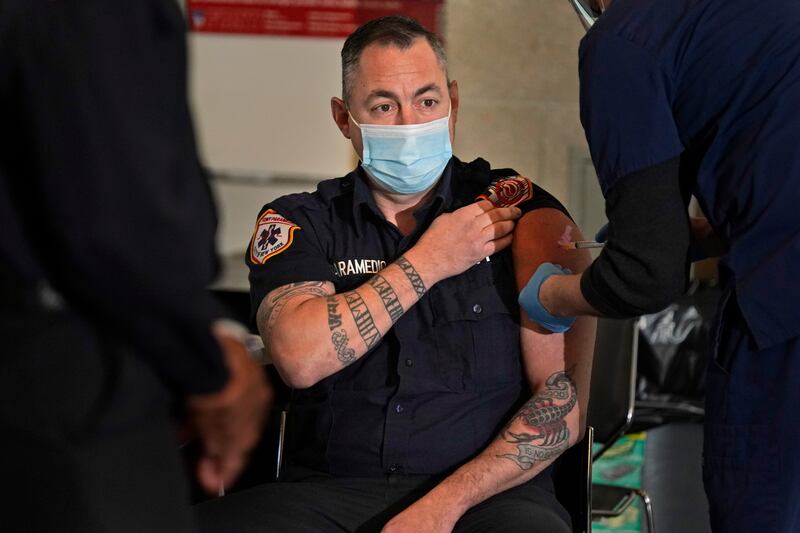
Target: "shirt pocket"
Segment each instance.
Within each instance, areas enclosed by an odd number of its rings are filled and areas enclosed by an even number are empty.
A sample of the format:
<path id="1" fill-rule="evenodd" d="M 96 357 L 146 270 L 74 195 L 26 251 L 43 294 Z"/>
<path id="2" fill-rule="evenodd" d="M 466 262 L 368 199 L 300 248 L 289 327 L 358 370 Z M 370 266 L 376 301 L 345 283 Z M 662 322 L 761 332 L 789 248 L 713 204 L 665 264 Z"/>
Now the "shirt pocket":
<path id="1" fill-rule="evenodd" d="M 506 385 L 519 383 L 521 376 L 519 337 L 519 317 L 513 275 L 505 274 L 500 266 L 486 262 L 477 265 L 462 275 L 447 279 L 434 286 L 431 296 L 437 349 L 436 362 L 441 379 L 451 391 L 477 391 L 497 388 Z"/>

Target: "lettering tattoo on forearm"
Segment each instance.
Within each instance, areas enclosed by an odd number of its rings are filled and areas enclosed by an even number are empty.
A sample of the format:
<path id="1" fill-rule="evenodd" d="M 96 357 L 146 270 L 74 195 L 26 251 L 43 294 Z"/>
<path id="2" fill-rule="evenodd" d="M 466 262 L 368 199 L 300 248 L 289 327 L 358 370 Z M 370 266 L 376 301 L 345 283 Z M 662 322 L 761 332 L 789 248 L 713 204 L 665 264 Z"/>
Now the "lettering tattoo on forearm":
<path id="1" fill-rule="evenodd" d="M 328 320 L 328 324 L 331 331 L 342 326 L 341 315 L 338 311 L 339 301 L 336 296 L 329 296 L 326 298 L 327 304 Z"/>
<path id="2" fill-rule="evenodd" d="M 345 329 L 339 329 L 342 325 L 341 315 L 338 311 L 339 301 L 338 297 L 329 295 L 326 299 L 327 303 L 328 323 L 330 329 L 332 333 L 331 339 L 338 358 L 341 363 L 346 366 L 352 363 L 356 360 L 355 350 L 349 347 L 348 343 L 349 339 Z"/>
<path id="3" fill-rule="evenodd" d="M 385 309 L 389 315 L 393 325 L 403 314 L 404 310 L 391 284 L 381 275 L 376 275 L 367 283 L 373 287 L 380 297 Z"/>
<path id="4" fill-rule="evenodd" d="M 553 374 L 547 379 L 544 390 L 536 393 L 517 413 L 506 426 L 501 434 L 502 440 L 517 446 L 517 453 L 498 455 L 497 457 L 512 460 L 521 470 L 528 470 L 538 463 L 555 458 L 567 449 L 570 432 L 566 422 L 566 416 L 577 404 L 577 387 L 571 376 L 572 369 Z M 516 420 L 521 420 L 528 431 L 516 433 L 509 430 Z"/>
<path id="5" fill-rule="evenodd" d="M 369 350 L 381 339 L 381 333 L 375 326 L 373 318 L 366 304 L 361 296 L 355 291 L 351 291 L 343 294 L 343 295 L 350 309 L 360 335 Z"/>
<path id="6" fill-rule="evenodd" d="M 427 290 L 423 281 L 413 265 L 403 256 L 399 257 L 395 263 L 402 269 L 412 285 L 418 297 L 421 298 Z"/>
<path id="7" fill-rule="evenodd" d="M 260 328 L 263 327 L 263 334 L 268 337 L 271 330 L 278 319 L 284 307 L 293 297 L 304 294 L 322 297 L 327 296 L 329 293 L 324 290 L 325 282 L 300 282 L 298 283 L 293 283 L 275 291 L 274 293 L 270 295 L 264 305 L 260 306 L 258 311 L 257 322 Z"/>

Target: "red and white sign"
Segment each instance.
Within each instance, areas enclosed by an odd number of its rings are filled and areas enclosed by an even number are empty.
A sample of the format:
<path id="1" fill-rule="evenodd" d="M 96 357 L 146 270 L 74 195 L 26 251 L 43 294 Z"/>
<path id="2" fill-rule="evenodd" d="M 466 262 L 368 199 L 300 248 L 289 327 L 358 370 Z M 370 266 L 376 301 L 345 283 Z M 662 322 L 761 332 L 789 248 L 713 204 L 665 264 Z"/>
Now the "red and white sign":
<path id="1" fill-rule="evenodd" d="M 199 0 L 187 0 L 187 13 L 191 30 L 199 32 L 255 34 L 344 38 L 366 21 L 382 16 L 402 14 L 413 17 L 429 30 L 438 32 L 441 9 L 444 0 L 217 0 L 213 1 Z"/>

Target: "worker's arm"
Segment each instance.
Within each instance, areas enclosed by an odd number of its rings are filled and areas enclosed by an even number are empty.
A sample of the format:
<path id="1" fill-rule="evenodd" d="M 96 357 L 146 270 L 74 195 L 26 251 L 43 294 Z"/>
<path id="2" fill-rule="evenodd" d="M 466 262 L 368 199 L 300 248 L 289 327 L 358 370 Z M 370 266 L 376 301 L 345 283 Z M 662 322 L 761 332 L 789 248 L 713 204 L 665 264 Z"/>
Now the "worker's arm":
<path id="1" fill-rule="evenodd" d="M 411 249 L 364 284 L 352 290 L 337 295 L 331 282 L 305 282 L 285 285 L 269 292 L 259 305 L 256 321 L 267 351 L 283 379 L 294 388 L 307 388 L 358 360 L 374 347 L 398 319 L 425 294 L 430 287 L 442 279 L 461 273 L 485 257 L 490 256 L 510 244 L 514 221 L 520 214 L 519 208 L 492 208 L 488 202 L 479 202 L 439 216 Z"/>
<path id="2" fill-rule="evenodd" d="M 679 159 L 675 159 L 634 173 L 619 180 L 606 195 L 606 211 L 609 221 L 608 241 L 598 259 L 581 275 L 555 275 L 545 279 L 538 292 L 539 302 L 546 311 L 556 316 L 602 315 L 617 318 L 630 317 L 658 311 L 680 296 L 684 291 L 688 281 L 690 225 L 686 205 L 686 194 L 682 191 L 679 176 Z"/>
<path id="3" fill-rule="evenodd" d="M 421 531 L 450 532 L 458 520 L 467 510 L 494 495 L 532 479 L 569 447 L 582 438 L 588 399 L 596 319 L 586 317 L 578 319 L 570 331 L 564 334 L 550 334 L 531 322 L 521 313 L 521 347 L 525 372 L 533 394 L 531 398 L 512 418 L 494 441 L 474 459 L 463 465 L 422 498 L 391 520 L 383 530 L 387 533 Z M 591 261 L 586 250 L 565 251 L 557 245 L 566 225 L 575 225 L 559 210 L 547 208 L 530 212 L 522 217 L 514 233 L 513 254 L 518 288 L 523 288 L 537 266 L 543 262 L 558 262 L 576 272 L 584 270 Z"/>

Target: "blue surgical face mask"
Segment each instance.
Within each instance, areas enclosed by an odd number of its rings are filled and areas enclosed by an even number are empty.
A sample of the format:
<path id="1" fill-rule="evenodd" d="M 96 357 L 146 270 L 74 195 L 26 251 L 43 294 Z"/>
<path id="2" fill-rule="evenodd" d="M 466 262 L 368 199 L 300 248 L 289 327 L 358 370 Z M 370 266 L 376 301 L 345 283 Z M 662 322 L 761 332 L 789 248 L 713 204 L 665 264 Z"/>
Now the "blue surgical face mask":
<path id="1" fill-rule="evenodd" d="M 438 180 L 452 156 L 449 128 L 449 112 L 448 116 L 422 124 L 402 125 L 388 125 L 358 124 L 351 114 L 350 118 L 361 131 L 363 147 L 362 166 L 371 178 L 380 186 L 388 191 L 400 194 L 414 194 L 427 190 Z"/>

